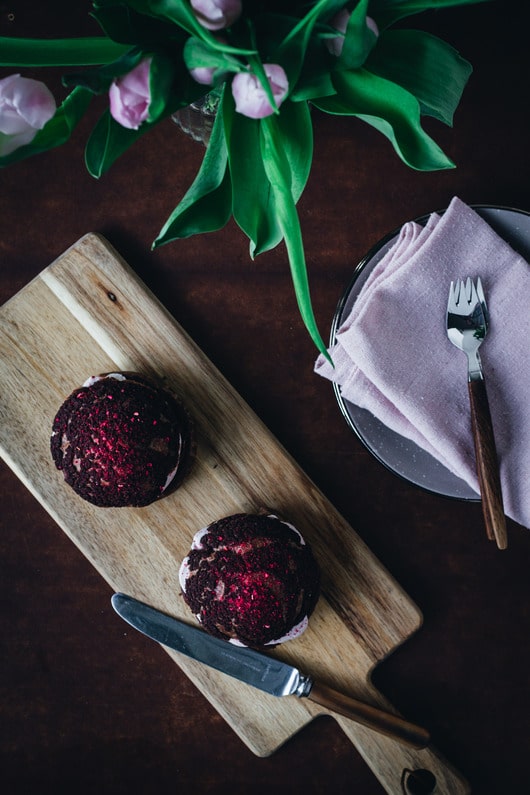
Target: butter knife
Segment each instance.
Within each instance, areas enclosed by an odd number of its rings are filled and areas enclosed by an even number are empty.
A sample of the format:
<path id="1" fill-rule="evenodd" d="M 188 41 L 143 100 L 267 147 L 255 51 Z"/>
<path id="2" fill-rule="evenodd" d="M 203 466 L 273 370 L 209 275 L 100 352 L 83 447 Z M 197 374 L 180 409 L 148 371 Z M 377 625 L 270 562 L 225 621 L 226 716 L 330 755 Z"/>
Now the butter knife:
<path id="1" fill-rule="evenodd" d="M 296 668 L 276 658 L 247 647 L 235 646 L 224 640 L 211 636 L 202 629 L 187 624 L 125 594 L 115 593 L 111 599 L 114 610 L 130 625 L 152 639 L 168 647 L 252 686 L 277 697 L 293 695 L 309 699 L 330 710 L 414 748 L 425 748 L 429 742 L 429 733 L 423 728 L 393 714 L 339 692 L 303 674 Z"/>

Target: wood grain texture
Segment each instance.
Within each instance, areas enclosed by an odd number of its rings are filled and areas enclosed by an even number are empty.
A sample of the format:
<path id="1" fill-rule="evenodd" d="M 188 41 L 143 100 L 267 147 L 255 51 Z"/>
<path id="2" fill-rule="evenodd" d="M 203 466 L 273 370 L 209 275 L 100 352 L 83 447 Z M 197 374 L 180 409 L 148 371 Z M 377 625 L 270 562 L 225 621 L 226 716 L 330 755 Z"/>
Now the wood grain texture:
<path id="1" fill-rule="evenodd" d="M 482 378 L 468 382 L 477 471 L 479 481 L 483 513 L 488 538 L 495 541 L 499 549 L 506 549 L 508 545 L 506 519 L 504 510 L 498 459 L 497 455 L 492 421 L 485 383 Z"/>
<path id="2" fill-rule="evenodd" d="M 421 613 L 352 529 L 201 351 L 103 238 L 90 234 L 81 239 L 0 309 L 1 378 L 0 447 L 5 460 L 114 590 L 128 593 L 184 620 L 191 619 L 179 593 L 178 568 L 196 530 L 214 520 L 234 512 L 273 506 L 297 525 L 313 547 L 323 573 L 323 593 L 306 634 L 273 652 L 328 686 L 387 709 L 393 709 L 369 681 L 372 668 L 421 626 Z M 149 507 L 137 509 L 101 509 L 86 503 L 65 486 L 49 455 L 51 421 L 64 398 L 91 374 L 112 370 L 136 370 L 159 377 L 184 401 L 195 418 L 198 434 L 198 451 L 191 474 L 179 490 Z M 173 658 L 251 750 L 260 757 L 270 754 L 324 709 L 305 700 L 273 698 L 169 651 Z M 467 784 L 434 749 L 413 750 L 337 715 L 338 722 L 389 793 L 400 793 L 403 770 L 425 768 L 435 773 L 439 792 L 454 795 L 468 791 Z"/>

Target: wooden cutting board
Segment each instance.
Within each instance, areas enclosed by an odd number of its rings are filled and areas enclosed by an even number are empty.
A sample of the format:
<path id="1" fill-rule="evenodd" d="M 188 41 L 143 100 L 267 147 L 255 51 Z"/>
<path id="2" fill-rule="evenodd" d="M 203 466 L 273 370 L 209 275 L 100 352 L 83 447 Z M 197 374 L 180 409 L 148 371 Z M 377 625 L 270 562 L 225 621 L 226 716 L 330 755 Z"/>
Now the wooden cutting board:
<path id="1" fill-rule="evenodd" d="M 342 517 L 172 317 L 102 237 L 88 233 L 0 309 L 0 448 L 3 458 L 115 591 L 123 591 L 187 621 L 191 617 L 179 593 L 178 569 L 195 532 L 217 518 L 237 512 L 272 506 L 295 523 L 311 544 L 322 570 L 323 594 L 305 635 L 273 652 L 324 683 L 392 711 L 392 707 L 369 681 L 372 668 L 420 627 L 422 619 L 418 609 Z M 114 370 L 135 370 L 160 377 L 191 408 L 198 430 L 198 452 L 191 474 L 179 490 L 155 504 L 141 509 L 101 509 L 84 502 L 66 485 L 50 459 L 49 440 L 53 417 L 65 397 L 91 374 Z M 323 710 L 305 699 L 271 697 L 175 653 L 168 652 L 253 752 L 266 757 Z M 337 715 L 338 722 L 389 793 L 401 793 L 404 770 L 429 769 L 437 779 L 437 792 L 452 795 L 468 792 L 466 781 L 433 749 L 414 750 Z"/>

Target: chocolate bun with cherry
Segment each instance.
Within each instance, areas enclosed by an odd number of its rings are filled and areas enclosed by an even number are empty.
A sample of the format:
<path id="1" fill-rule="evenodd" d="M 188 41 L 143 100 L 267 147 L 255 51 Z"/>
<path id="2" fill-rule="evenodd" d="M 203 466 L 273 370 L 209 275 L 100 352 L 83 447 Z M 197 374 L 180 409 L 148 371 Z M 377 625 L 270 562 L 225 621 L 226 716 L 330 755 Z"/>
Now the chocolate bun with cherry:
<path id="1" fill-rule="evenodd" d="M 58 470 L 62 471 L 66 483 L 82 498 L 99 507 L 139 507 L 148 505 L 178 488 L 189 471 L 195 448 L 193 422 L 187 410 L 173 394 L 152 379 L 135 372 L 113 372 L 89 377 L 82 386 L 71 393 L 59 408 L 53 422 L 50 444 L 52 458 Z"/>
<path id="2" fill-rule="evenodd" d="M 299 531 L 290 523 L 273 513 L 256 514 L 239 513 L 215 521 L 195 535 L 190 551 L 182 563 L 179 574 L 183 598 L 207 632 L 236 644 L 257 648 L 276 645 L 299 637 L 308 625 L 309 618 L 316 605 L 320 590 L 320 570 L 311 550 Z"/>

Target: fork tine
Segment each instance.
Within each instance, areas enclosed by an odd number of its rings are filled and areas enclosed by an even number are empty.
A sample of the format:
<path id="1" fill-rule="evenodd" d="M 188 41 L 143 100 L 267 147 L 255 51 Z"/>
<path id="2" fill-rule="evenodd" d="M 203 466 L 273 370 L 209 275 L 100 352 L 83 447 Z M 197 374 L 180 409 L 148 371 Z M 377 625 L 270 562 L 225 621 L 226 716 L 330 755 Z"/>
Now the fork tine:
<path id="1" fill-rule="evenodd" d="M 447 312 L 450 313 L 455 313 L 458 305 L 458 298 L 460 290 L 460 279 L 455 282 L 451 281 L 450 285 L 448 301 Z"/>
<path id="2" fill-rule="evenodd" d="M 480 302 L 482 306 L 485 323 L 487 328 L 489 325 L 490 318 L 489 316 L 489 312 L 483 289 L 482 284 L 480 277 L 477 277 L 477 294 Z"/>
<path id="3" fill-rule="evenodd" d="M 448 313 L 452 311 L 454 304 L 454 282 L 452 281 L 451 280 L 448 294 L 448 298 L 447 311 Z"/>
<path id="4" fill-rule="evenodd" d="M 465 284 L 465 291 L 467 300 L 470 308 L 475 306 L 476 304 L 480 303 L 480 301 L 474 281 L 469 277 L 468 277 Z"/>
<path id="5" fill-rule="evenodd" d="M 485 296 L 482 285 L 481 278 L 479 277 L 478 276 L 476 286 L 478 297 L 480 301 L 485 308 L 487 307 Z"/>
<path id="6" fill-rule="evenodd" d="M 480 299 L 478 295 L 477 289 L 474 282 L 468 277 L 468 281 L 470 286 L 469 300 L 470 306 L 474 306 L 475 304 L 480 303 Z"/>

